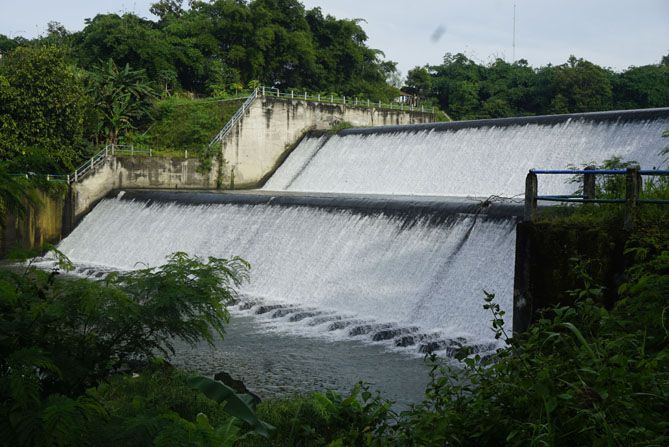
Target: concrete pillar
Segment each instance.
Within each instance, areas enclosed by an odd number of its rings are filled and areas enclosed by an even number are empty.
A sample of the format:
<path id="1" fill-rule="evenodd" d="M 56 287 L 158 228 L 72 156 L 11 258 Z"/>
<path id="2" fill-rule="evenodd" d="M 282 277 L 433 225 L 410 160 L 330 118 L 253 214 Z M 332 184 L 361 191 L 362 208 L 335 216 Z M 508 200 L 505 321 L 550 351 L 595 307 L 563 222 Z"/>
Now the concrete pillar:
<path id="1" fill-rule="evenodd" d="M 532 320 L 534 312 L 534 302 L 532 294 L 531 279 L 531 272 L 530 268 L 532 264 L 531 253 L 531 236 L 532 224 L 520 222 L 516 227 L 516 241 L 513 298 L 513 312 L 512 331 L 515 336 L 527 330 Z"/>
<path id="2" fill-rule="evenodd" d="M 530 222 L 534 220 L 536 216 L 537 204 L 538 186 L 538 182 L 537 175 L 531 171 L 527 174 L 526 181 L 525 198 L 524 221 Z"/>
<path id="3" fill-rule="evenodd" d="M 584 174 L 583 191 L 583 195 L 586 200 L 591 200 L 595 199 L 596 185 L 596 181 L 595 174 L 588 174 Z M 584 169 L 587 170 L 593 170 L 596 168 L 593 166 L 589 166 Z"/>
<path id="4" fill-rule="evenodd" d="M 634 229 L 638 215 L 638 201 L 641 191 L 641 177 L 639 171 L 640 170 L 639 166 L 636 166 L 627 168 L 626 177 L 626 191 L 625 202 L 624 229 L 628 231 Z"/>

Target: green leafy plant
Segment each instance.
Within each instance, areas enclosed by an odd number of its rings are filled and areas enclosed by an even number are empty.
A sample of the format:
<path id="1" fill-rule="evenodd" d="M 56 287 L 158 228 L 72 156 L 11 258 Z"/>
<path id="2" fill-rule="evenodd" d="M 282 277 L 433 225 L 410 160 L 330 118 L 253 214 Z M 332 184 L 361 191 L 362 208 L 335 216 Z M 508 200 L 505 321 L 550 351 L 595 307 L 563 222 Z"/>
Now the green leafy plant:
<path id="1" fill-rule="evenodd" d="M 110 274 L 104 281 L 98 282 L 60 277 L 58 268 L 49 272 L 38 270 L 29 265 L 25 270 L 0 269 L 0 392 L 3 398 L 0 404 L 0 432 L 5 440 L 14 440 L 17 445 L 66 444 L 66 436 L 79 436 L 71 430 L 109 410 L 101 410 L 86 398 L 85 391 L 118 374 L 122 374 L 137 365 L 146 364 L 157 352 L 170 353 L 175 339 L 193 343 L 203 340 L 211 342 L 216 334 L 222 336 L 229 315 L 225 307 L 234 297 L 235 289 L 246 277 L 249 265 L 238 257 L 230 260 L 214 258 L 204 260 L 189 257 L 183 253 L 174 253 L 161 268 L 148 268 L 125 274 Z"/>

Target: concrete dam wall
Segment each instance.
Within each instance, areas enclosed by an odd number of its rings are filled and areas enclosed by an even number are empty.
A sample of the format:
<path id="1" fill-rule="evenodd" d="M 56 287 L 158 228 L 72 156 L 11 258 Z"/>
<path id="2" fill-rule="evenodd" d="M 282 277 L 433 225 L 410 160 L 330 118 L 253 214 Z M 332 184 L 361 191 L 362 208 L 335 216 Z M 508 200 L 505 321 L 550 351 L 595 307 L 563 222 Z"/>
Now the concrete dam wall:
<path id="1" fill-rule="evenodd" d="M 529 169 L 565 169 L 570 165 L 581 167 L 588 164 L 597 164 L 616 156 L 625 161 L 637 161 L 644 170 L 660 167 L 665 157 L 659 153 L 668 143 L 662 135 L 669 127 L 669 108 L 658 109 L 500 119 L 383 127 L 364 129 L 347 129 L 331 136 L 316 135 L 305 138 L 264 186 L 266 190 L 313 191 L 366 194 L 391 194 L 489 197 L 494 195 L 508 197 L 524 195 L 525 177 Z M 557 176 L 541 178 L 541 194 L 568 194 L 576 188 Z"/>
<path id="2" fill-rule="evenodd" d="M 428 123 L 434 120 L 434 114 L 415 111 L 390 110 L 362 107 L 269 97 L 258 97 L 246 111 L 244 116 L 221 143 L 223 163 L 221 175 L 226 189 L 258 187 L 262 180 L 274 172 L 304 134 L 310 130 L 327 130 L 341 123 L 348 123 L 356 127 L 366 127 Z"/>

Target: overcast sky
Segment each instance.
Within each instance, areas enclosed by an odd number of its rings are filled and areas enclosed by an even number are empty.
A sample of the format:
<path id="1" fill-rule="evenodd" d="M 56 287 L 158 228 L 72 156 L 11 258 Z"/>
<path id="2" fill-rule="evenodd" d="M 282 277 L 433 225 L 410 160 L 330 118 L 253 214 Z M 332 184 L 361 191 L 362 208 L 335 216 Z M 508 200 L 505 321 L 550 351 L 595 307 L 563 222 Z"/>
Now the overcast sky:
<path id="1" fill-rule="evenodd" d="M 511 61 L 512 57 L 514 2 L 516 6 L 516 59 L 525 58 L 534 66 L 564 63 L 571 53 L 603 66 L 621 70 L 633 65 L 644 65 L 658 62 L 662 56 L 669 53 L 669 0 L 515 0 L 325 0 L 302 0 L 307 8 L 320 7 L 324 13 L 340 18 L 361 18 L 366 20 L 363 26 L 369 37 L 369 45 L 385 52 L 387 58 L 396 61 L 402 73 L 415 66 L 440 63 L 444 54 L 461 52 L 478 61 L 486 62 L 498 57 Z M 0 0 L 0 33 L 13 37 L 20 35 L 31 38 L 45 32 L 47 23 L 52 20 L 60 22 L 72 31 L 83 29 L 84 19 L 106 12 L 134 12 L 140 16 L 152 18 L 148 10 L 153 0 Z"/>

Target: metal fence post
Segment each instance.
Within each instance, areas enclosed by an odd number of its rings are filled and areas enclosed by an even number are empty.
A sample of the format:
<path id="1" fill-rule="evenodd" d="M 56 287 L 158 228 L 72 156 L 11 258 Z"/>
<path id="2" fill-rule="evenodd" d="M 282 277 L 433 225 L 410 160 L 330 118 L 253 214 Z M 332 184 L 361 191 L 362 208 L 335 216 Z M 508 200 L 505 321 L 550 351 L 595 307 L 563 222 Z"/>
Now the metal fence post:
<path id="1" fill-rule="evenodd" d="M 67 183 L 70 184 L 70 176 L 71 175 L 67 174 Z"/>
<path id="2" fill-rule="evenodd" d="M 94 159 L 95 158 L 91 157 L 90 162 L 90 169 L 93 170 L 94 166 Z"/>
<path id="3" fill-rule="evenodd" d="M 530 222 L 533 221 L 536 216 L 537 205 L 538 185 L 538 181 L 537 176 L 533 171 L 529 171 L 526 177 L 525 200 L 524 217 L 524 221 Z"/>
<path id="4" fill-rule="evenodd" d="M 305 90 L 304 95 L 304 99 L 306 102 L 307 98 L 307 93 Z"/>
<path id="5" fill-rule="evenodd" d="M 291 90 L 291 99 L 295 98 L 294 97 L 294 92 L 295 91 Z"/>
<path id="6" fill-rule="evenodd" d="M 76 183 L 78 180 L 78 171 L 75 170 L 74 175 L 74 182 Z"/>
<path id="7" fill-rule="evenodd" d="M 346 102 L 346 98 L 347 97 L 343 96 L 343 103 L 345 106 Z"/>
<path id="8" fill-rule="evenodd" d="M 595 199 L 596 191 L 596 181 L 595 174 L 590 174 L 586 173 L 583 177 L 583 195 L 585 200 L 591 200 Z M 588 166 L 583 169 L 587 171 L 589 170 L 593 170 L 596 168 L 593 166 Z"/>
<path id="9" fill-rule="evenodd" d="M 626 171 L 626 191 L 625 204 L 624 225 L 624 229 L 628 231 L 634 229 L 636 223 L 638 212 L 638 201 L 641 191 L 641 177 L 639 171 L 640 170 L 639 166 L 634 166 L 632 167 L 628 167 Z"/>

